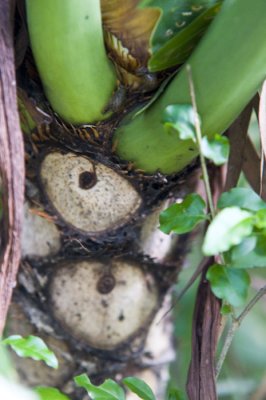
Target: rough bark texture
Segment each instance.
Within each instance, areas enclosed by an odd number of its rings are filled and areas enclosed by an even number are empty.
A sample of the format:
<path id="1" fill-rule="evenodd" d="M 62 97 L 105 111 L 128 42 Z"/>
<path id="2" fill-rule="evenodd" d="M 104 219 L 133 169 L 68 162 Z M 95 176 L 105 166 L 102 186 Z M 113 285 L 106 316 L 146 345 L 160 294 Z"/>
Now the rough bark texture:
<path id="1" fill-rule="evenodd" d="M 20 130 L 18 114 L 16 104 L 16 83 L 14 63 L 12 24 L 13 8 L 12 2 L 8 0 L 2 0 L 0 4 L 0 150 L 0 160 L 2 195 L 2 201 L 3 215 L 1 223 L 2 227 L 1 231 L 0 280 L 0 336 L 2 333 L 6 316 L 13 289 L 16 284 L 16 278 L 20 257 L 20 236 L 23 205 L 24 181 L 24 155 L 22 135 Z"/>
<path id="2" fill-rule="evenodd" d="M 236 184 L 238 180 L 243 167 L 244 160 L 245 154 L 245 149 L 249 147 L 250 144 L 248 140 L 248 129 L 252 111 L 253 107 L 253 102 L 250 102 L 245 109 L 227 131 L 230 143 L 231 150 L 228 165 L 228 170 L 227 177 L 224 190 L 227 191 L 232 188 Z"/>
<path id="3" fill-rule="evenodd" d="M 221 318 L 220 309 L 220 300 L 215 297 L 211 291 L 210 286 L 205 277 L 206 272 L 209 266 L 213 263 L 213 259 L 210 259 L 206 266 L 202 276 L 197 295 L 193 321 L 192 350 L 192 358 L 189 371 L 187 387 L 187 392 L 190 400 L 213 400 L 217 399 L 215 373 L 215 358 L 216 348 L 220 325 Z"/>
<path id="4" fill-rule="evenodd" d="M 119 380 L 126 375 L 138 375 L 149 383 L 159 399 L 164 397 L 163 391 L 167 381 L 167 365 L 173 358 L 173 352 L 171 320 L 165 318 L 158 324 L 169 305 L 167 294 L 180 270 L 188 239 L 163 235 L 158 229 L 158 213 L 171 202 L 181 199 L 196 186 L 197 175 L 193 175 L 194 165 L 175 176 L 147 175 L 115 157 L 111 140 L 114 130 L 123 116 L 119 115 L 98 125 L 86 125 L 76 128 L 63 122 L 52 112 L 43 95 L 39 79 L 30 52 L 27 48 L 27 34 L 22 5 L 19 1 L 20 26 L 17 30 L 16 51 L 16 64 L 18 68 L 19 96 L 24 104 L 21 121 L 25 129 L 25 154 L 27 162 L 26 199 L 24 214 L 22 259 L 18 288 L 15 292 L 11 309 L 8 333 L 25 335 L 36 334 L 44 339 L 60 359 L 60 368 L 55 373 L 42 364 L 37 369 L 35 361 L 16 358 L 16 366 L 22 378 L 31 385 L 54 385 L 79 400 L 84 396 L 73 386 L 73 376 L 86 371 L 97 384 L 109 376 Z M 12 6 L 7 0 L 2 0 L 0 7 L 0 148 L 0 160 L 3 194 L 3 228 L 1 233 L 0 326 L 1 331 L 15 281 L 20 254 L 19 239 L 23 199 L 23 148 L 16 107 L 14 60 L 10 20 Z M 208 260 L 201 279 L 194 313 L 192 356 L 187 387 L 189 400 L 217 400 L 214 361 L 220 322 L 220 302 L 212 293 L 204 275 L 213 260 Z M 233 147 L 226 180 L 227 191 L 236 183 L 242 168 L 249 172 L 249 164 L 258 170 L 258 160 L 245 144 L 251 107 L 250 105 L 228 132 Z M 224 184 L 224 174 L 213 169 L 213 190 L 215 203 Z M 126 100 L 125 114 L 138 100 L 133 96 Z M 83 223 L 93 212 L 98 214 L 89 227 Z M 112 197 L 117 204 L 115 222 L 111 213 Z M 91 206 L 94 194 L 97 201 Z M 258 186 L 257 180 L 252 186 Z"/>
<path id="5" fill-rule="evenodd" d="M 152 176 L 135 170 L 131 164 L 120 160 L 114 153 L 111 139 L 115 128 L 123 116 L 119 114 L 109 120 L 99 124 L 74 127 L 63 122 L 53 113 L 44 96 L 29 48 L 25 53 L 26 44 L 22 11 L 17 9 L 17 55 L 20 114 L 24 135 L 26 165 L 26 176 L 23 232 L 22 237 L 22 259 L 17 288 L 14 295 L 6 334 L 36 335 L 41 336 L 59 358 L 60 366 L 58 371 L 53 371 L 44 365 L 36 366 L 36 361 L 22 360 L 14 355 L 16 366 L 23 381 L 31 386 L 42 385 L 56 386 L 75 399 L 81 399 L 83 395 L 74 385 L 73 376 L 85 371 L 96 384 L 110 377 L 120 380 L 123 376 L 136 375 L 144 379 L 153 387 L 158 399 L 163 398 L 168 376 L 168 365 L 174 356 L 171 319 L 165 318 L 158 324 L 170 303 L 164 299 L 178 274 L 186 248 L 187 239 L 164 235 L 158 228 L 159 212 L 171 202 L 181 198 L 193 189 L 196 179 L 194 164 L 175 176 L 165 176 L 159 173 Z M 126 110 L 137 102 L 134 94 L 127 101 Z"/>

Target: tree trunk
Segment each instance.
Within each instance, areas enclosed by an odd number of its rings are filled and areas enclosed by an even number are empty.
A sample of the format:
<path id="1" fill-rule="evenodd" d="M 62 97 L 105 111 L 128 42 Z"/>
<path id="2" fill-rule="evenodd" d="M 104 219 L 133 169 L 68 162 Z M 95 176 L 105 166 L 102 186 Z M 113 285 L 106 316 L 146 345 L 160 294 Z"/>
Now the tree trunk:
<path id="1" fill-rule="evenodd" d="M 181 198 L 190 190 L 187 178 L 185 188 L 183 184 L 184 175 L 169 181 L 160 175 L 153 177 L 128 172 L 127 166 L 121 165 L 118 160 L 112 160 L 112 153 L 101 154 L 74 132 L 57 141 L 52 137 L 53 133 L 64 129 L 53 121 L 51 125 L 44 125 L 32 134 L 27 143 L 27 167 L 26 198 L 22 242 L 22 260 L 19 277 L 19 286 L 15 292 L 8 333 L 25 334 L 33 333 L 42 337 L 60 359 L 59 371 L 55 373 L 43 365 L 37 368 L 34 361 L 15 360 L 21 375 L 32 385 L 53 385 L 72 395 L 74 390 L 72 377 L 86 371 L 97 383 L 109 376 L 119 380 L 122 376 L 139 375 L 148 381 L 160 399 L 167 381 L 167 366 L 174 356 L 171 332 L 171 322 L 169 317 L 160 319 L 170 305 L 168 291 L 176 279 L 181 266 L 187 239 L 162 234 L 158 228 L 159 211 L 174 199 Z M 190 187 L 194 183 L 191 177 Z"/>
<path id="2" fill-rule="evenodd" d="M 158 228 L 159 212 L 175 201 L 179 201 L 194 189 L 198 178 L 196 156 L 198 151 L 192 141 L 181 141 L 176 132 L 167 136 L 161 123 L 161 116 L 166 106 L 175 102 L 189 104 L 191 99 L 185 66 L 176 77 L 170 76 L 173 70 L 161 71 L 157 74 L 148 74 L 146 49 L 144 74 L 136 59 L 110 34 L 104 15 L 103 23 L 107 25 L 104 44 L 99 0 L 92 3 L 98 6 L 94 22 L 99 31 L 102 67 L 110 84 L 100 100 L 101 106 L 112 91 L 115 80 L 114 71 L 104 47 L 110 39 L 116 45 L 114 53 L 109 49 L 109 56 L 116 65 L 120 82 L 106 109 L 98 106 L 99 123 L 73 126 L 70 122 L 82 122 L 87 114 L 88 92 L 95 98 L 101 77 L 98 72 L 98 86 L 90 79 L 89 86 L 94 93 L 85 90 L 85 106 L 77 118 L 67 99 L 61 103 L 61 92 L 52 87 L 53 102 L 45 97 L 44 90 L 50 100 L 49 75 L 53 68 L 46 64 L 43 71 L 38 64 L 38 41 L 31 44 L 43 82 L 41 82 L 28 42 L 24 2 L 17 0 L 15 19 L 15 50 L 20 122 L 24 135 L 26 172 L 24 218 L 22 237 L 22 257 L 17 287 L 14 293 L 6 334 L 37 334 L 54 350 L 61 364 L 55 373 L 44 365 L 14 357 L 19 376 L 31 386 L 40 385 L 56 386 L 74 399 L 81 399 L 83 395 L 74 385 L 72 377 L 85 371 L 96 384 L 111 376 L 119 382 L 123 376 L 136 375 L 144 379 L 153 389 L 158 399 L 163 398 L 168 376 L 168 365 L 174 356 L 171 317 L 164 315 L 170 306 L 170 291 L 178 276 L 187 247 L 189 236 L 164 235 Z M 257 24 L 253 38 L 248 41 L 250 68 L 241 68 L 247 58 L 245 51 L 229 71 L 223 54 L 235 54 L 239 42 L 233 30 L 220 41 L 225 24 L 223 18 L 231 23 L 240 10 L 249 22 L 249 4 L 246 0 L 224 8 L 223 16 L 190 59 L 199 105 L 200 114 L 209 134 L 224 131 L 256 91 L 264 75 L 265 55 L 260 43 L 266 24 Z M 1 264 L 1 284 L 0 303 L 3 322 L 15 278 L 19 256 L 19 237 L 23 186 L 22 143 L 16 118 L 14 84 L 13 38 L 8 20 L 12 2 L 5 0 L 0 7 L 0 16 L 4 23 L 0 35 L 3 63 L 0 76 L 0 114 L 1 140 L 4 150 L 0 158 L 3 192 L 4 229 L 1 233 L 1 245 L 4 249 Z M 211 292 L 203 274 L 194 315 L 193 353 L 187 390 L 191 399 L 216 398 L 214 356 L 220 321 L 220 303 Z M 133 109 L 142 106 L 142 114 L 126 125 L 122 124 Z M 255 21 L 265 6 L 260 0 L 251 21 Z M 174 79 L 161 89 L 154 92 L 167 76 Z M 126 57 L 120 66 L 116 59 L 117 49 Z M 209 55 L 220 60 L 218 74 Z M 51 105 L 62 115 L 71 115 L 67 122 L 51 109 Z M 238 19 L 237 31 L 250 24 Z M 136 65 L 128 71 L 124 68 L 132 58 Z M 82 26 L 86 26 L 90 15 L 82 15 Z M 232 102 L 229 112 L 223 119 L 224 107 Z M 89 41 L 96 57 L 99 53 L 94 42 Z M 90 69 L 97 74 L 97 64 L 90 61 Z M 221 91 L 217 90 L 217 76 L 220 76 Z M 42 30 L 37 22 L 34 27 L 39 35 Z M 66 29 L 64 18 L 60 18 L 61 28 Z M 112 111 L 112 116 L 105 119 L 107 109 Z M 122 161 L 117 154 L 135 162 Z M 75 81 L 76 76 L 69 67 L 70 75 Z M 128 73 L 129 87 L 123 80 Z M 226 79 L 230 87 L 222 88 Z M 209 309 L 216 315 L 210 318 Z M 240 173 L 240 164 L 234 175 Z M 249 169 L 246 162 L 241 168 Z M 206 371 L 206 364 L 213 366 Z M 58 111 L 63 104 L 64 112 Z M 219 178 L 214 180 L 219 187 Z M 50 46 L 46 36 L 44 42 Z"/>
<path id="3" fill-rule="evenodd" d="M 51 125 L 44 125 L 32 134 L 27 142 L 27 165 L 26 198 L 22 242 L 22 259 L 19 276 L 19 285 L 14 294 L 7 334 L 38 334 L 54 350 L 60 361 L 60 368 L 55 372 L 43 365 L 36 367 L 35 361 L 16 359 L 16 365 L 21 376 L 31 385 L 52 385 L 74 396 L 73 376 L 85 371 L 97 383 L 108 377 L 120 380 L 122 376 L 135 375 L 142 377 L 152 386 L 158 398 L 162 398 L 168 376 L 167 366 L 174 356 L 171 321 L 170 317 L 161 318 L 170 306 L 168 291 L 176 279 L 181 266 L 187 239 L 165 235 L 158 230 L 158 212 L 174 199 L 181 198 L 190 188 L 187 179 L 185 189 L 179 176 L 169 182 L 161 176 L 151 177 L 136 173 L 130 174 L 126 167 L 112 160 L 112 154 L 101 154 L 74 132 L 58 142 L 51 135 L 60 129 L 64 133 L 62 126 L 57 126 L 54 121 Z"/>
<path id="4" fill-rule="evenodd" d="M 123 376 L 136 375 L 142 378 L 152 387 L 158 399 L 163 397 L 168 377 L 168 365 L 174 356 L 171 318 L 163 316 L 170 306 L 169 290 L 176 280 L 186 249 L 187 237 L 168 236 L 158 230 L 158 213 L 169 204 L 192 190 L 196 180 L 195 167 L 191 166 L 178 175 L 164 176 L 160 174 L 150 175 L 133 169 L 130 163 L 122 162 L 114 155 L 110 137 L 123 116 L 121 112 L 105 122 L 76 128 L 63 122 L 51 110 L 44 96 L 31 54 L 27 46 L 27 35 L 23 23 L 18 26 L 17 67 L 19 108 L 25 143 L 26 177 L 23 232 L 22 237 L 22 257 L 17 287 L 14 293 L 7 326 L 7 334 L 35 334 L 43 338 L 59 358 L 60 365 L 58 371 L 54 371 L 43 365 L 30 360 L 23 360 L 13 355 L 20 377 L 31 386 L 40 385 L 55 386 L 77 399 L 81 398 L 80 392 L 74 387 L 73 376 L 85 372 L 98 384 L 108 376 L 120 380 Z M 23 14 L 23 8 L 18 11 Z"/>

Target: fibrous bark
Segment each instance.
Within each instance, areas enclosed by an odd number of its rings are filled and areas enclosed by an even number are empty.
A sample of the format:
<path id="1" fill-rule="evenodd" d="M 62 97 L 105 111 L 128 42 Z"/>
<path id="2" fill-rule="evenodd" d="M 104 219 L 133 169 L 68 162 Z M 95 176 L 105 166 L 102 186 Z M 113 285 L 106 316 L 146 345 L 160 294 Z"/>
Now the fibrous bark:
<path id="1" fill-rule="evenodd" d="M 174 200 L 183 198 L 185 194 L 191 191 L 196 181 L 194 164 L 177 175 L 167 176 L 159 174 L 149 175 L 137 170 L 129 163 L 123 162 L 115 155 L 111 139 L 115 128 L 123 116 L 118 116 L 97 125 L 74 127 L 65 123 L 52 112 L 45 98 L 28 49 L 26 58 L 18 70 L 21 119 L 24 132 L 26 170 L 26 201 L 24 205 L 24 218 L 22 242 L 22 258 L 17 290 L 14 295 L 6 334 L 39 335 L 54 350 L 60 361 L 59 370 L 55 372 L 42 365 L 36 369 L 34 361 L 16 359 L 17 368 L 24 381 L 31 385 L 54 385 L 75 398 L 81 398 L 73 383 L 73 376 L 85 371 L 97 383 L 110 376 L 118 380 L 127 375 L 137 375 L 148 380 L 158 397 L 162 398 L 168 375 L 168 364 L 174 357 L 171 321 L 169 317 L 159 321 L 169 306 L 169 300 L 164 300 L 179 272 L 186 247 L 186 236 L 182 239 L 164 234 L 158 230 L 158 213 Z M 126 100 L 129 108 L 134 100 L 134 96 Z"/>
<path id="2" fill-rule="evenodd" d="M 35 131 L 33 144 L 26 139 L 27 151 L 27 178 L 26 195 L 27 201 L 24 233 L 27 239 L 23 239 L 23 255 L 18 289 L 15 294 L 8 332 L 24 334 L 34 333 L 44 338 L 60 359 L 62 365 L 57 373 L 53 374 L 45 367 L 35 369 L 29 360 L 27 369 L 16 361 L 21 374 L 30 385 L 51 384 L 79 399 L 79 393 L 74 390 L 72 377 L 86 371 L 95 382 L 101 382 L 104 378 L 113 377 L 119 380 L 124 375 L 149 375 L 155 391 L 160 397 L 167 380 L 167 365 L 174 355 L 171 333 L 171 323 L 167 317 L 158 324 L 162 311 L 158 313 L 164 302 L 164 298 L 175 280 L 181 267 L 186 238 L 182 239 L 162 234 L 158 229 L 158 212 L 176 198 L 182 198 L 194 185 L 194 175 L 188 171 L 185 175 L 173 177 L 149 176 L 130 171 L 110 154 L 109 158 L 103 154 L 93 155 L 93 147 L 75 138 L 76 149 L 66 135 L 59 143 L 48 134 L 48 140 L 36 140 L 42 136 Z M 110 212 L 113 203 L 108 200 L 110 191 L 114 202 L 122 202 L 120 207 L 114 206 L 114 213 Z M 49 168 L 43 166 L 49 156 L 62 161 L 50 163 Z M 90 225 L 84 224 L 93 211 L 98 215 L 99 223 L 92 216 Z M 185 188 L 182 181 L 187 173 L 190 177 Z M 61 207 L 61 202 L 70 202 L 71 208 Z M 86 180 L 83 174 L 92 172 L 90 179 Z M 97 201 L 93 197 L 95 192 Z"/>
<path id="3" fill-rule="evenodd" d="M 0 216 L 1 225 L 0 240 L 0 337 L 2 334 L 6 316 L 13 289 L 16 284 L 16 277 L 19 264 L 20 254 L 20 237 L 23 208 L 24 178 L 24 155 L 22 135 L 20 130 L 16 99 L 16 82 L 14 62 L 12 25 L 13 15 L 13 2 L 6 0 L 0 2 L 0 170 L 2 206 L 3 217 Z"/>

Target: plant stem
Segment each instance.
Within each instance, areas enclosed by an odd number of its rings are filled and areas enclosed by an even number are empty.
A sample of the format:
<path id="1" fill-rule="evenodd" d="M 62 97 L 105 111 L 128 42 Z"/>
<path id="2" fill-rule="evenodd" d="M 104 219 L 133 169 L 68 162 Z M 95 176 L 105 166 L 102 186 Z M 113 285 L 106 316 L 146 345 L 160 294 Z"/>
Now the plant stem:
<path id="1" fill-rule="evenodd" d="M 266 285 L 262 287 L 250 301 L 246 306 L 239 316 L 233 319 L 230 327 L 227 333 L 222 350 L 221 351 L 216 367 L 216 379 L 217 379 L 219 375 L 224 361 L 229 349 L 233 339 L 236 331 L 240 326 L 242 322 L 245 317 L 254 306 L 266 293 Z"/>
<path id="2" fill-rule="evenodd" d="M 248 313 L 254 306 L 266 293 L 266 285 L 262 287 L 251 300 L 244 309 L 241 313 L 237 318 L 237 320 L 239 324 L 240 325 L 245 317 Z"/>
<path id="3" fill-rule="evenodd" d="M 103 110 L 108 103 L 116 86 L 116 73 L 106 53 L 103 32 L 101 13 L 101 0 L 79 0 L 73 1 L 51 0 L 26 0 L 27 18 L 31 47 L 42 82 L 45 93 L 53 109 L 66 121 L 74 124 L 91 123 L 107 118 L 110 114 L 104 114 Z"/>
<path id="4" fill-rule="evenodd" d="M 250 0 L 225 0 L 221 10 L 191 56 L 188 61 L 193 71 L 193 80 L 197 96 L 197 104 L 202 123 L 202 133 L 210 138 L 216 133 L 223 133 L 233 121 L 257 91 L 265 77 L 266 53 L 266 44 L 261 38 L 266 36 L 266 26 L 265 22 L 266 4 L 265 0 L 254 0 L 251 13 L 250 6 Z M 142 169 L 148 173 L 154 173 L 158 170 L 166 175 L 180 171 L 198 155 L 197 149 L 192 141 L 182 141 L 178 136 L 178 132 L 170 135 L 166 134 L 162 120 L 163 112 L 168 105 L 177 104 L 188 104 L 190 100 L 189 88 L 186 68 L 182 68 L 165 89 L 158 99 L 141 114 L 126 124 L 121 124 L 116 131 L 113 140 L 116 145 L 116 152 L 120 158 L 133 162 L 135 167 Z"/>
<path id="5" fill-rule="evenodd" d="M 233 339 L 235 333 L 239 325 L 236 321 L 238 321 L 233 319 L 226 336 L 225 341 L 218 360 L 217 362 L 216 369 L 216 379 L 217 379 L 219 375 L 226 356 L 227 354 Z"/>
<path id="6" fill-rule="evenodd" d="M 157 324 L 161 323 L 161 322 L 175 307 L 178 303 L 183 297 L 195 282 L 202 272 L 206 265 L 209 260 L 210 259 L 205 257 L 200 263 L 197 268 L 192 275 L 187 283 L 184 287 L 177 295 L 174 299 L 171 306 L 162 316 L 160 320 L 159 320 Z"/>
<path id="7" fill-rule="evenodd" d="M 191 66 L 187 64 L 186 68 L 188 76 L 190 93 L 195 119 L 195 123 L 196 137 L 199 153 L 202 172 L 206 193 L 211 214 L 213 220 L 215 216 L 215 210 L 213 202 L 210 184 L 207 168 L 206 161 L 204 156 L 202 152 L 202 134 L 200 124 L 199 116 L 197 110 L 196 98 L 192 75 Z"/>

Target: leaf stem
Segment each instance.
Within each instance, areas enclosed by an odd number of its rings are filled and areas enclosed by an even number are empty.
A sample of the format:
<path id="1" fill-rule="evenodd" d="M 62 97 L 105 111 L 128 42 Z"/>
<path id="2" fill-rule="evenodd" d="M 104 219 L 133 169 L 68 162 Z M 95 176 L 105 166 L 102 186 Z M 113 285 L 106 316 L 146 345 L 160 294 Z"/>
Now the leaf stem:
<path id="1" fill-rule="evenodd" d="M 262 287 L 250 301 L 243 310 L 238 317 L 234 318 L 232 318 L 232 322 L 227 333 L 222 350 L 221 351 L 216 367 L 216 379 L 217 379 L 219 375 L 224 361 L 229 349 L 233 339 L 236 331 L 240 326 L 242 322 L 245 317 L 254 306 L 266 293 L 266 285 Z"/>
<path id="2" fill-rule="evenodd" d="M 211 215 L 213 220 L 215 216 L 215 210 L 213 202 L 210 184 L 208 172 L 205 158 L 202 152 L 202 135 L 199 118 L 197 110 L 196 98 L 194 85 L 193 83 L 191 67 L 189 64 L 186 68 L 187 69 L 189 84 L 190 94 L 193 108 L 195 116 L 195 123 L 196 139 L 199 151 L 201 165 L 203 178 L 207 197 Z"/>
<path id="3" fill-rule="evenodd" d="M 254 306 L 266 293 L 266 285 L 259 289 L 259 290 L 256 294 L 250 301 L 241 313 L 237 318 L 238 324 L 240 325 L 245 317 L 248 313 Z"/>
<path id="4" fill-rule="evenodd" d="M 230 347 L 235 333 L 239 325 L 236 321 L 238 320 L 236 319 L 232 319 L 232 322 L 227 333 L 219 358 L 216 365 L 216 379 L 217 379 L 220 373 L 223 364 L 227 354 Z"/>

